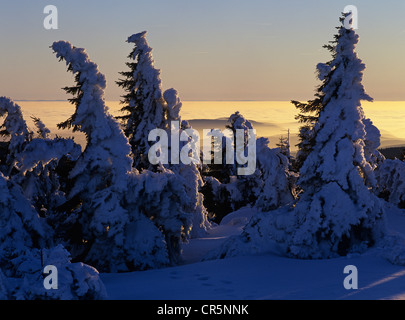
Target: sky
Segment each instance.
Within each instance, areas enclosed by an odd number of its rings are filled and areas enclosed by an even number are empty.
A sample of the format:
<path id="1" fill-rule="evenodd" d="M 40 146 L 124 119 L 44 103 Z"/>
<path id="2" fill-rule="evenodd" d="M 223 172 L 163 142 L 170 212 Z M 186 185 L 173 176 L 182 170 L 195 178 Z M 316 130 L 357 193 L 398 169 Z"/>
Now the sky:
<path id="1" fill-rule="evenodd" d="M 364 84 L 368 93 L 376 100 L 405 100 L 404 78 L 405 64 L 405 1 L 391 0 L 380 1 L 368 0 L 349 1 L 333 0 L 203 0 L 122 0 L 118 1 L 94 0 L 12 0 L 0 0 L 0 95 L 8 96 L 16 100 L 62 100 L 68 98 L 61 88 L 74 84 L 72 75 L 66 72 L 66 66 L 57 60 L 49 47 L 54 41 L 65 40 L 76 46 L 85 48 L 107 79 L 106 100 L 119 100 L 123 92 L 114 82 L 119 79 L 119 72 L 126 70 L 127 56 L 133 47 L 125 41 L 132 34 L 146 30 L 148 42 L 152 48 L 156 68 L 160 69 L 163 89 L 176 88 L 182 100 L 269 100 L 278 101 L 311 99 L 318 84 L 315 73 L 316 63 L 330 61 L 330 53 L 321 47 L 333 39 L 340 14 L 346 5 L 354 5 L 358 7 L 360 40 L 357 50 L 366 67 L 364 74 Z M 58 8 L 58 30 L 46 30 L 42 24 L 47 15 L 43 13 L 44 7 L 51 4 Z"/>

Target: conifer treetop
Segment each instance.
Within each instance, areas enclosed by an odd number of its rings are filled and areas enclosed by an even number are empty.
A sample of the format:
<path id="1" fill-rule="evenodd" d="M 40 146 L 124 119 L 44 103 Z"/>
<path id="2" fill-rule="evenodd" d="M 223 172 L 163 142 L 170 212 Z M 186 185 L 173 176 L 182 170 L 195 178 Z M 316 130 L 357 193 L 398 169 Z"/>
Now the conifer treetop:
<path id="1" fill-rule="evenodd" d="M 11 99 L 7 97 L 0 97 L 0 116 L 4 116 L 7 115 L 2 126 L 3 129 L 0 134 L 10 136 L 10 150 L 17 152 L 21 151 L 24 144 L 32 139 L 33 133 L 29 130 L 27 125 L 23 117 L 22 111 L 20 106 Z"/>

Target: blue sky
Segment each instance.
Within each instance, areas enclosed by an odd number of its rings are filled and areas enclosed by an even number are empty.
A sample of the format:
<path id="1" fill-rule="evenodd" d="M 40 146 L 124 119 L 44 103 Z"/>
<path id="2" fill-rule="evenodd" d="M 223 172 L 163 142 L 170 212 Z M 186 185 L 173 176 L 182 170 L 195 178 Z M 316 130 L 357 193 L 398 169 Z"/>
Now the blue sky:
<path id="1" fill-rule="evenodd" d="M 359 13 L 359 26 L 360 42 L 358 46 L 359 57 L 366 63 L 364 81 L 367 92 L 377 100 L 405 100 L 403 75 L 405 70 L 405 2 L 396 0 L 378 1 L 363 0 L 350 2 L 337 0 L 286 0 L 282 1 L 262 0 L 243 1 L 237 0 L 154 0 L 144 1 L 134 0 L 108 1 L 16 0 L 10 1 L 0 0 L 0 82 L 1 94 L 17 99 L 65 99 L 67 95 L 59 88 L 72 84 L 72 76 L 66 72 L 65 66 L 57 61 L 49 47 L 53 41 L 68 40 L 78 47 L 86 48 L 92 60 L 96 62 L 107 78 L 106 99 L 117 100 L 123 92 L 114 83 L 119 77 L 118 72 L 125 69 L 126 57 L 132 48 L 125 41 L 130 34 L 148 30 L 148 42 L 153 48 L 156 67 L 160 69 L 164 88 L 175 87 L 183 100 L 271 100 L 310 99 L 318 82 L 315 77 L 315 64 L 329 60 L 329 53 L 321 47 L 332 39 L 340 13 L 346 5 L 357 5 Z M 43 26 L 44 14 L 43 9 L 48 3 L 58 7 L 59 30 L 45 30 Z"/>

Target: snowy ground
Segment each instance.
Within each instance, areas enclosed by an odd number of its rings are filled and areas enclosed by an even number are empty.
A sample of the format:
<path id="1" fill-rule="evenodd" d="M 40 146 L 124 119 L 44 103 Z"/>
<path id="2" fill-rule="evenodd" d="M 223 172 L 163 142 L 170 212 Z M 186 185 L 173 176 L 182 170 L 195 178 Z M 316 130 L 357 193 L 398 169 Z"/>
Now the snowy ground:
<path id="1" fill-rule="evenodd" d="M 199 262 L 209 250 L 218 246 L 231 235 L 240 233 L 252 214 L 252 209 L 244 208 L 225 217 L 220 225 L 214 228 L 206 237 L 192 240 L 184 248 L 184 265 L 156 270 L 118 274 L 101 274 L 110 299 L 182 300 L 272 299 L 405 299 L 405 267 L 396 266 L 381 257 L 378 249 L 373 249 L 362 255 L 326 260 L 301 260 L 285 258 L 274 253 L 264 255 L 239 257 L 227 259 Z M 388 226 L 391 232 L 405 235 L 405 211 L 393 208 L 388 215 Z M 346 276 L 342 271 L 347 264 L 357 266 L 359 288 L 355 290 L 346 290 L 343 285 L 343 281 Z"/>

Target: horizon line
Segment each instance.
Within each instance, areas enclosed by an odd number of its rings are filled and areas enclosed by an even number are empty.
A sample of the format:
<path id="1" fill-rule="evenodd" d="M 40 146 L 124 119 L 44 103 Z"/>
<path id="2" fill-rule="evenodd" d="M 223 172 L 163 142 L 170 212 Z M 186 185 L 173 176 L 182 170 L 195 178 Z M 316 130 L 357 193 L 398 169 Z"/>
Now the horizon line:
<path id="1" fill-rule="evenodd" d="M 255 100 L 250 99 L 244 100 L 221 100 L 217 99 L 209 100 L 197 99 L 195 100 L 181 100 L 181 102 L 265 102 L 269 101 L 276 102 L 290 102 L 293 100 L 278 100 L 280 99 L 272 100 L 265 100 L 261 99 Z M 12 99 L 17 102 L 21 101 L 30 102 L 70 102 L 66 99 Z M 377 102 L 405 102 L 405 97 L 404 100 L 383 100 L 365 101 L 363 102 L 368 102 L 371 103 L 379 101 Z M 105 101 L 109 101 L 120 102 L 120 100 L 115 100 L 113 99 L 109 100 L 105 99 Z M 298 101 L 307 101 L 309 100 L 302 99 L 300 100 L 295 100 Z"/>

